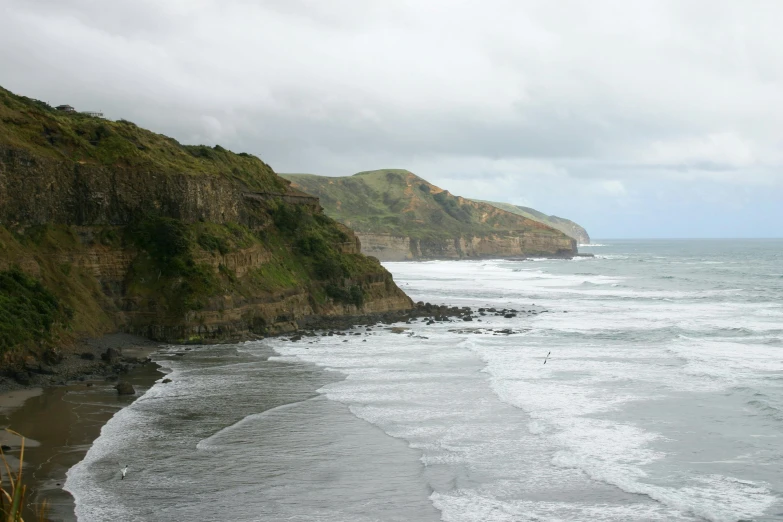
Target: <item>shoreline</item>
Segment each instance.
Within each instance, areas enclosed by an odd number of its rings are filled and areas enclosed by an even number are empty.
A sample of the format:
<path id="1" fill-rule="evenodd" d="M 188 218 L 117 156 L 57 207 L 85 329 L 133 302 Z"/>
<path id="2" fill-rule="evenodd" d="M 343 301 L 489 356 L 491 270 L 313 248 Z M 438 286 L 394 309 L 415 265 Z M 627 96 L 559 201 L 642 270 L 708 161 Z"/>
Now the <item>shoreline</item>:
<path id="1" fill-rule="evenodd" d="M 74 382 L 83 382 L 109 379 L 115 381 L 135 368 L 150 363 L 148 356 L 164 344 L 140 336 L 123 333 L 114 333 L 95 338 L 82 339 L 74 346 L 69 347 L 65 350 L 58 350 L 58 360 L 44 362 L 28 356 L 22 367 L 5 367 L 0 375 L 0 394 L 37 387 L 44 388 L 67 385 Z"/>
<path id="2" fill-rule="evenodd" d="M 74 498 L 63 488 L 68 470 L 83 459 L 104 426 L 116 413 L 136 400 L 166 374 L 149 357 L 163 347 L 162 343 L 133 335 L 120 333 L 82 341 L 78 348 L 65 355 L 60 363 L 48 367 L 45 373 L 28 368 L 29 384 L 21 384 L 18 378 L 0 377 L 0 427 L 8 427 L 26 436 L 24 482 L 28 488 L 25 516 L 34 519 L 33 509 L 46 499 L 50 506 L 47 520 L 54 522 L 76 522 Z M 289 337 L 294 341 L 314 334 L 312 330 L 320 330 L 325 335 L 363 324 L 403 324 L 420 319 L 457 322 L 468 321 L 479 317 L 470 309 L 418 302 L 411 310 L 374 313 L 352 316 L 315 316 L 303 318 L 298 325 L 298 330 L 268 337 Z M 18 463 L 19 438 L 1 431 L 0 441 L 12 466 Z M 119 395 L 115 387 L 118 381 L 129 382 L 136 390 L 135 395 Z M 233 338 L 216 344 L 239 342 Z"/>
<path id="3" fill-rule="evenodd" d="M 37 521 L 33 510 L 45 500 L 50 504 L 47 521 L 68 522 L 76 520 L 73 497 L 63 489 L 68 469 L 83 459 L 105 424 L 117 411 L 132 403 L 164 375 L 158 365 L 149 360 L 149 356 L 160 348 L 160 344 L 139 338 L 118 334 L 87 341 L 94 351 L 120 350 L 124 359 L 142 362 L 123 362 L 121 380 L 134 386 L 136 393 L 132 395 L 119 395 L 115 387 L 119 376 L 111 372 L 113 366 L 105 365 L 109 371 L 98 373 L 100 366 L 84 365 L 87 371 L 79 373 L 80 365 L 66 365 L 63 373 L 54 375 L 55 383 L 36 387 L 17 385 L 0 393 L 0 424 L 26 436 L 23 481 L 27 488 L 24 518 Z M 18 465 L 20 439 L 10 434 L 1 432 L 0 442 L 11 466 Z M 61 384 L 65 374 L 73 377 L 65 384 Z"/>

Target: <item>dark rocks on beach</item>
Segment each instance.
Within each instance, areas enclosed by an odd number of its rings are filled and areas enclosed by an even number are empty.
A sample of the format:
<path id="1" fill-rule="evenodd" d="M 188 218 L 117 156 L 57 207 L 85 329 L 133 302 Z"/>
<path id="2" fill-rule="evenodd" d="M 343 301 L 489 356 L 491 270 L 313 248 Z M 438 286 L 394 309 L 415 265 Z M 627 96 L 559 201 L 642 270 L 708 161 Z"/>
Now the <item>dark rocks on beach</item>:
<path id="1" fill-rule="evenodd" d="M 24 363 L 24 365 L 21 371 L 31 376 L 34 374 L 49 375 L 53 375 L 57 373 L 55 369 L 50 365 L 46 363 L 40 362 L 32 357 L 27 357 Z"/>
<path id="2" fill-rule="evenodd" d="M 26 386 L 31 384 L 31 379 L 30 374 L 26 371 L 19 371 L 14 374 L 14 378 L 16 381 L 18 383 Z"/>
<path id="3" fill-rule="evenodd" d="M 302 339 L 302 335 L 296 335 L 292 337 L 291 336 L 290 341 L 294 342 L 299 341 Z"/>
<path id="4" fill-rule="evenodd" d="M 516 314 L 512 313 L 509 313 L 504 315 L 505 318 L 512 318 L 516 317 Z"/>
<path id="5" fill-rule="evenodd" d="M 110 347 L 101 355 L 101 359 L 109 364 L 113 364 L 117 362 L 121 359 L 121 353 L 119 350 Z"/>
<path id="6" fill-rule="evenodd" d="M 118 383 L 115 387 L 119 395 L 135 395 L 136 392 L 131 383 L 124 381 Z"/>
<path id="7" fill-rule="evenodd" d="M 437 320 L 448 321 L 450 317 L 460 318 L 466 315 L 471 315 L 471 309 L 463 306 L 463 308 L 419 302 L 412 310 L 393 311 L 349 317 L 337 316 L 304 317 L 299 322 L 299 328 L 318 329 L 329 332 L 321 335 L 336 335 L 335 330 L 345 330 L 366 325 L 369 329 L 369 325 L 392 325 L 396 323 L 405 323 L 412 322 L 422 319 L 426 322 L 430 320 Z"/>
<path id="8" fill-rule="evenodd" d="M 80 354 L 80 358 L 84 360 L 88 360 L 91 361 L 95 359 L 95 354 L 91 352 L 84 352 Z"/>
<path id="9" fill-rule="evenodd" d="M 64 356 L 59 348 L 49 348 L 44 352 L 42 357 L 45 362 L 50 365 L 54 365 L 59 364 L 63 361 Z"/>
<path id="10" fill-rule="evenodd" d="M 164 378 L 161 382 L 164 384 L 170 383 L 173 381 L 169 378 Z"/>
<path id="11" fill-rule="evenodd" d="M 473 318 L 470 316 L 466 316 L 461 319 L 464 321 L 473 321 Z"/>

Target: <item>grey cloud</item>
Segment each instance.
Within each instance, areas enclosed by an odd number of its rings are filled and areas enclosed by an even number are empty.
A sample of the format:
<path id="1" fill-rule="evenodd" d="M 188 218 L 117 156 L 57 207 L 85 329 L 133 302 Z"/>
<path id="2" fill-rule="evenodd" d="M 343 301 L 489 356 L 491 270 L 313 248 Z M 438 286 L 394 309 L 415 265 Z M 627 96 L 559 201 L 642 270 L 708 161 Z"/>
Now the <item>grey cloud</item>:
<path id="1" fill-rule="evenodd" d="M 783 182 L 782 126 L 778 117 L 783 106 L 783 47 L 776 22 L 783 17 L 783 4 L 767 2 L 695 1 L 581 2 L 433 0 L 426 1 L 210 0 L 0 0 L 0 85 L 54 103 L 67 102 L 85 109 L 101 109 L 112 118 L 125 118 L 186 142 L 220 143 L 230 148 L 256 153 L 280 171 L 306 171 L 335 175 L 388 166 L 428 169 L 419 174 L 446 180 L 507 180 L 496 188 L 500 197 L 530 199 L 515 178 L 559 190 L 572 183 L 571 203 L 578 208 L 577 193 L 592 197 L 632 198 L 635 183 L 663 178 L 736 185 L 763 183 L 779 187 Z"/>

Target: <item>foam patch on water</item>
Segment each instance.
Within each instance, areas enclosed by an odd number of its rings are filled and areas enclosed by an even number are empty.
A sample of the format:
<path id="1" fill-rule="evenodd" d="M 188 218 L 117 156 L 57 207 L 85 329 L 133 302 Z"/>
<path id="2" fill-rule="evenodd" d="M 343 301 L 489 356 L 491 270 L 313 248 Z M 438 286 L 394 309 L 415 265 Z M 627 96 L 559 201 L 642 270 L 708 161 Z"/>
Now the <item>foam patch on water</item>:
<path id="1" fill-rule="evenodd" d="M 672 521 L 693 521 L 691 517 L 684 516 L 675 510 L 652 504 L 628 504 L 624 505 L 593 503 L 581 503 L 550 501 L 531 501 L 500 499 L 491 493 L 484 491 L 459 490 L 449 493 L 433 493 L 431 498 L 435 506 L 442 511 L 443 522 L 519 522 L 526 521 L 537 522 L 586 520 L 593 521 Z"/>
<path id="2" fill-rule="evenodd" d="M 591 478 L 616 486 L 629 493 L 645 495 L 683 513 L 691 514 L 704 519 L 716 522 L 734 522 L 740 519 L 756 517 L 778 501 L 773 492 L 765 485 L 723 476 L 694 477 L 688 485 L 677 488 L 657 486 L 644 482 L 645 475 L 641 473 L 631 473 L 620 467 L 608 467 L 603 464 L 566 452 L 554 456 L 553 463 L 562 467 L 579 469 L 587 473 Z"/>
<path id="3" fill-rule="evenodd" d="M 628 402 L 655 399 L 636 386 L 637 394 L 620 392 L 615 386 L 601 387 L 601 383 L 610 383 L 622 377 L 647 380 L 652 383 L 666 382 L 673 388 L 690 391 L 707 391 L 724 388 L 712 379 L 689 379 L 690 370 L 687 366 L 683 373 L 649 364 L 638 364 L 633 361 L 621 362 L 630 354 L 589 346 L 561 348 L 546 369 L 543 365 L 531 364 L 530 358 L 516 349 L 493 342 L 473 339 L 463 342 L 464 346 L 478 353 L 487 364 L 486 370 L 492 377 L 492 388 L 501 399 L 526 411 L 535 420 L 530 423 L 531 433 L 545 435 L 564 449 L 555 453 L 551 463 L 557 466 L 582 470 L 592 478 L 616 486 L 629 493 L 644 494 L 674 509 L 710 520 L 734 520 L 762 513 L 775 502 L 776 497 L 765 485 L 723 477 L 694 477 L 690 483 L 680 488 L 657 486 L 646 483 L 646 467 L 665 457 L 665 453 L 651 447 L 662 436 L 633 425 L 589 417 L 620 408 Z M 757 359 L 740 366 L 756 370 L 760 361 L 766 361 L 770 353 L 762 349 L 755 353 Z M 718 370 L 726 361 L 717 356 L 713 372 L 724 378 L 731 370 Z M 724 347 L 716 353 L 733 360 L 732 349 Z M 576 376 L 565 380 L 557 375 L 572 373 Z M 754 360 L 752 349 L 748 355 Z"/>

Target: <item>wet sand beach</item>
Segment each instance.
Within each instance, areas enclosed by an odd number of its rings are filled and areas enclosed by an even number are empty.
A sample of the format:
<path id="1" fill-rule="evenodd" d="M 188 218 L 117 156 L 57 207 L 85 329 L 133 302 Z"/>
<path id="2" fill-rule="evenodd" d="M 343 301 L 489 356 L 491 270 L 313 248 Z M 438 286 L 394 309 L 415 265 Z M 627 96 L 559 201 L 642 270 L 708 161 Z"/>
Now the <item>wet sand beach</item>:
<path id="1" fill-rule="evenodd" d="M 137 394 L 130 396 L 119 396 L 114 388 L 117 381 L 97 380 L 47 388 L 33 388 L 16 390 L 0 394 L 0 425 L 13 429 L 26 437 L 23 481 L 28 485 L 28 506 L 36 506 L 46 499 L 50 504 L 49 521 L 76 521 L 72 496 L 62 489 L 67 470 L 82 459 L 92 443 L 99 435 L 102 427 L 115 413 L 139 397 L 163 375 L 155 364 L 150 363 L 133 369 L 121 378 L 134 386 Z M 0 443 L 12 447 L 6 453 L 10 464 L 18 466 L 19 439 L 4 431 Z M 152 350 L 147 348 L 146 353 L 138 352 L 138 356 L 146 357 Z M 122 351 L 124 355 L 131 356 L 131 349 Z M 32 511 L 25 514 L 33 521 Z"/>

